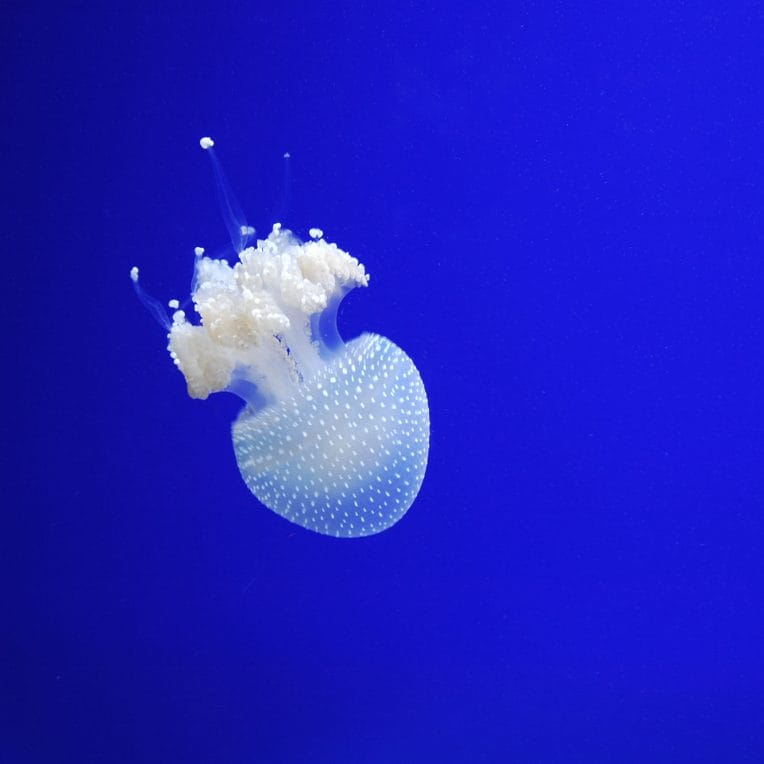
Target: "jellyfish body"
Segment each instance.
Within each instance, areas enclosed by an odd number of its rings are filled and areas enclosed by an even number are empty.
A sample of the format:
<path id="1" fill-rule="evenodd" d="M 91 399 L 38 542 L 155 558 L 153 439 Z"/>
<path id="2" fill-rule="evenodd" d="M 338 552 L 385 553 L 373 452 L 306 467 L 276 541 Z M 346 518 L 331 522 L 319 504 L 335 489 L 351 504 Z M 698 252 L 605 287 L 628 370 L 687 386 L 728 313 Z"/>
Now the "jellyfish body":
<path id="1" fill-rule="evenodd" d="M 258 411 L 245 407 L 233 425 L 233 441 L 238 465 L 245 483 L 262 503 L 293 522 L 320 533 L 338 536 L 362 536 L 380 532 L 399 520 L 414 500 L 422 482 L 427 461 L 429 420 L 427 400 L 421 378 L 409 357 L 389 340 L 376 334 L 365 334 L 349 343 L 292 397 Z"/>
<path id="2" fill-rule="evenodd" d="M 325 239 L 321 230 L 311 228 L 309 241 L 303 242 L 278 224 L 254 246 L 244 246 L 253 230 L 237 218 L 228 226 L 239 260 L 232 266 L 224 260 L 208 258 L 197 248 L 192 298 L 201 322 L 192 324 L 182 309 L 174 312 L 168 333 L 170 354 L 186 380 L 190 397 L 203 399 L 213 392 L 225 391 L 237 393 L 246 403 L 232 427 L 234 451 L 243 481 L 260 502 L 292 522 L 322 534 L 343 537 L 367 536 L 389 528 L 403 516 L 418 494 L 425 473 L 429 443 L 429 410 L 424 386 L 414 363 L 398 346 L 378 334 L 365 334 L 345 344 L 336 330 L 336 308 L 350 288 L 368 285 L 369 277 L 358 260 Z M 213 157 L 223 210 L 235 208 L 217 160 Z M 138 288 L 138 271 L 130 272 L 139 295 L 156 315 L 159 306 Z M 203 138 L 202 148 L 211 148 L 212 142 Z"/>

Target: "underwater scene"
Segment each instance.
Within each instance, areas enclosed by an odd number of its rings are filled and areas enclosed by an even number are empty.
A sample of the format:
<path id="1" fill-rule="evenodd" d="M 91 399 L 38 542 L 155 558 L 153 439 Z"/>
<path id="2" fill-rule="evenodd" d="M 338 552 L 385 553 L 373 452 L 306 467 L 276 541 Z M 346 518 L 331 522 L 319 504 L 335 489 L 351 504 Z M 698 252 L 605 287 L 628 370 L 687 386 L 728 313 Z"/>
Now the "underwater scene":
<path id="1" fill-rule="evenodd" d="M 40 3 L 12 0 L 2 10 L 5 296 L 1 304 L 7 389 L 2 441 L 4 606 L 0 626 L 0 763 L 224 762 L 233 764 L 706 763 L 764 762 L 764 360 L 763 12 L 755 4 L 423 2 Z"/>

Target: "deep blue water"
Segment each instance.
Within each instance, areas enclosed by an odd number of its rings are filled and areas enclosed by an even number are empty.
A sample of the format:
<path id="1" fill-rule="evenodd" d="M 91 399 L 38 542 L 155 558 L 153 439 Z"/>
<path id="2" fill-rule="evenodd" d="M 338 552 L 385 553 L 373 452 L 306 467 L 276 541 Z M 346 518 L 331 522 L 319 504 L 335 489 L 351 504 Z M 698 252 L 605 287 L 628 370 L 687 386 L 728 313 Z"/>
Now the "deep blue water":
<path id="1" fill-rule="evenodd" d="M 4 375 L 0 761 L 5 762 L 240 762 L 259 763 L 518 762 L 755 762 L 764 761 L 764 483 L 762 479 L 763 104 L 762 9 L 748 3 L 390 3 L 182 5 L 62 3 L 56 9 L 14 1 L 2 11 L 3 226 L 2 366 Z M 135 300 L 127 270 L 138 263 L 147 288 L 163 298 L 187 295 L 194 245 L 225 246 L 210 168 L 196 141 L 212 134 L 250 223 L 266 231 L 283 198 L 282 153 L 292 152 L 291 196 L 284 222 L 303 235 L 314 224 L 363 261 L 372 275 L 371 287 L 348 297 L 339 319 L 346 338 L 371 329 L 392 338 L 415 359 L 428 389 L 432 422 L 430 465 L 419 498 L 398 526 L 374 538 L 338 542 L 295 527 L 255 502 L 238 475 L 228 429 L 240 405 L 232 395 L 192 401 L 166 353 L 163 333 Z"/>

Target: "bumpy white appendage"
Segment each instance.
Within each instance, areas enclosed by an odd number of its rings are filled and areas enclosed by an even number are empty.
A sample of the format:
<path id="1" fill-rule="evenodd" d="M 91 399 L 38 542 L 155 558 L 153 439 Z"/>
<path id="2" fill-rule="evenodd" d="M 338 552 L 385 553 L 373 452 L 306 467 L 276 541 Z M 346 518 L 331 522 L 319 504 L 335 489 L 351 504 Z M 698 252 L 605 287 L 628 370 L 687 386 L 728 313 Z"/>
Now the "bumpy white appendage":
<path id="1" fill-rule="evenodd" d="M 255 384 L 265 400 L 280 400 L 290 396 L 322 367 L 317 345 L 310 333 L 310 317 L 324 310 L 330 302 L 355 286 L 367 286 L 369 279 L 363 265 L 344 251 L 321 238 L 302 243 L 288 231 L 275 224 L 269 237 L 242 251 L 238 262 L 232 268 L 226 261 L 197 257 L 193 300 L 202 325 L 189 324 L 183 311 L 175 312 L 169 335 L 169 352 L 186 379 L 190 396 L 205 399 L 209 394 L 229 388 L 234 378 Z"/>

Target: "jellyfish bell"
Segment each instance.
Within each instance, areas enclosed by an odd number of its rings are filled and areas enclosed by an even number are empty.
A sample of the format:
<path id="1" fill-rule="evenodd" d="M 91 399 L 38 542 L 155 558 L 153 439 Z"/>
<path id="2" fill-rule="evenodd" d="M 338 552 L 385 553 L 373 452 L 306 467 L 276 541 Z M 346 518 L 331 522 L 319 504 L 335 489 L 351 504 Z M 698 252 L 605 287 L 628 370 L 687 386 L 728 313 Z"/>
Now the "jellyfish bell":
<path id="1" fill-rule="evenodd" d="M 353 538 L 378 533 L 398 522 L 414 501 L 424 478 L 429 448 L 429 409 L 423 382 L 413 362 L 397 345 L 377 334 L 368 333 L 344 343 L 336 328 L 337 305 L 352 288 L 368 286 L 369 277 L 360 261 L 324 238 L 322 230 L 311 228 L 306 242 L 276 223 L 267 237 L 248 244 L 255 231 L 247 225 L 231 193 L 209 137 L 199 143 L 211 154 L 221 206 L 238 260 L 234 265 L 196 250 L 191 300 L 200 322 L 192 322 L 176 300 L 171 322 L 163 306 L 141 290 L 137 267 L 130 274 L 139 297 L 168 330 L 168 351 L 184 376 L 190 397 L 204 399 L 214 392 L 230 391 L 246 403 L 232 426 L 233 449 L 243 481 L 260 502 L 292 522 L 322 534 Z"/>

